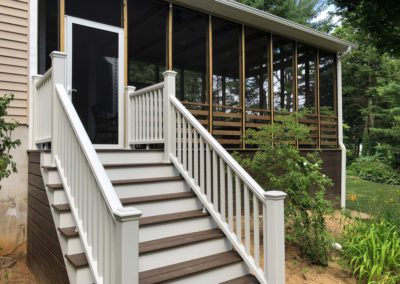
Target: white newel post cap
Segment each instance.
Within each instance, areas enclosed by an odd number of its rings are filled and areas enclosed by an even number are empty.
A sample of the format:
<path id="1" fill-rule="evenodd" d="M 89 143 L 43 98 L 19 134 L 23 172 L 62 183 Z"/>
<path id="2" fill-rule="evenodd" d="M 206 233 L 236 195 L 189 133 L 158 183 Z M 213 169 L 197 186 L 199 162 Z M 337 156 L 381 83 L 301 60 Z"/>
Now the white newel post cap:
<path id="1" fill-rule="evenodd" d="M 136 91 L 136 87 L 134 86 L 126 86 L 126 90 L 128 93 L 135 92 Z"/>
<path id="2" fill-rule="evenodd" d="M 54 51 L 50 53 L 50 58 L 66 58 L 67 56 L 67 54 L 63 52 L 58 51 Z"/>
<path id="3" fill-rule="evenodd" d="M 139 210 L 133 207 L 122 207 L 117 209 L 113 212 L 115 219 L 121 222 L 125 222 L 134 221 L 138 220 L 142 215 L 143 213 Z"/>
<path id="4" fill-rule="evenodd" d="M 276 190 L 274 191 L 268 191 L 264 193 L 264 196 L 266 200 L 271 200 L 276 201 L 283 200 L 285 199 L 287 195 L 286 193 L 281 191 L 276 191 Z"/>
<path id="5" fill-rule="evenodd" d="M 175 77 L 177 76 L 177 72 L 170 70 L 168 70 L 164 72 L 161 74 L 165 77 L 163 78 L 168 77 L 170 76 Z"/>

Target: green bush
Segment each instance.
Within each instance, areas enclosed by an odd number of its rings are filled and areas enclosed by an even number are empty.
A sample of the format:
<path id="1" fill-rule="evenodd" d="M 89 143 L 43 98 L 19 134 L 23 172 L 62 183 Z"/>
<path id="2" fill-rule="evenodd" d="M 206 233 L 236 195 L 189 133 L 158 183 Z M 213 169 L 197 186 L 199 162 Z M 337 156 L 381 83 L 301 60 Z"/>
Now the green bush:
<path id="1" fill-rule="evenodd" d="M 244 140 L 246 144 L 255 145 L 259 148 L 253 157 L 240 157 L 237 153 L 235 156 L 244 167 L 257 181 L 265 190 L 274 190 L 278 189 L 284 191 L 289 195 L 286 201 L 285 211 L 287 224 L 290 229 L 287 233 L 288 238 L 298 246 L 302 254 L 315 264 L 322 265 L 328 265 L 328 250 L 331 245 L 331 240 L 326 230 L 325 217 L 332 213 L 332 206 L 330 202 L 324 199 L 325 188 L 332 184 L 330 179 L 321 173 L 322 162 L 317 153 L 311 153 L 306 156 L 302 156 L 297 148 L 292 142 L 298 140 L 305 141 L 311 130 L 306 126 L 297 122 L 302 114 L 288 114 L 277 117 L 278 122 L 273 125 L 268 125 L 257 130 L 248 131 Z"/>
<path id="2" fill-rule="evenodd" d="M 381 221 L 373 219 L 368 221 L 356 220 L 351 224 L 346 226 L 343 237 L 343 256 L 349 265 L 353 275 L 357 278 L 359 283 L 384 283 L 393 284 L 400 283 L 400 237 L 396 226 L 386 221 Z"/>
<path id="3" fill-rule="evenodd" d="M 400 185 L 400 174 L 389 165 L 380 160 L 374 156 L 365 156 L 367 157 L 362 157 L 358 159 L 348 167 L 348 174 L 353 175 L 360 177 L 362 179 L 374 182 L 389 184 Z"/>

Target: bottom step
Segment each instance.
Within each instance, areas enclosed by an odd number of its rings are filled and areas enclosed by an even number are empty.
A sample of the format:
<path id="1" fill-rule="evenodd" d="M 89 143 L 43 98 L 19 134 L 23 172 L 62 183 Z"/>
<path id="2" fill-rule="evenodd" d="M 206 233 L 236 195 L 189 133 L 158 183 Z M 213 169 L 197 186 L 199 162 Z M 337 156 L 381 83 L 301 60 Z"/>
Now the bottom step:
<path id="1" fill-rule="evenodd" d="M 189 277 L 193 275 L 233 264 L 242 262 L 241 257 L 234 251 L 228 251 L 230 252 L 221 253 L 201 258 L 180 263 L 146 271 L 139 273 L 139 283 L 144 284 L 161 283 L 170 282 L 177 279 L 185 277 Z"/>
<path id="2" fill-rule="evenodd" d="M 259 283 L 259 282 L 255 276 L 248 274 L 250 275 L 247 275 L 237 278 L 221 283 L 222 284 L 255 284 Z"/>

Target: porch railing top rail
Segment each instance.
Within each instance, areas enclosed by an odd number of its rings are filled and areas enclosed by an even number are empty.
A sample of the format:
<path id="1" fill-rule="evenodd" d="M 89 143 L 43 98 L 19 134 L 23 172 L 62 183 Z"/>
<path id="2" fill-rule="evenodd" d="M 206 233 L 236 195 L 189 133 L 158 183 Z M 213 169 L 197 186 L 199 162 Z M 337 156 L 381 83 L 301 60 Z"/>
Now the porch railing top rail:
<path id="1" fill-rule="evenodd" d="M 52 75 L 52 68 L 50 68 L 44 75 L 40 77 L 36 83 L 35 87 L 38 89 L 42 87 L 42 86 Z"/>
<path id="2" fill-rule="evenodd" d="M 160 83 L 144 88 L 133 92 L 129 93 L 129 97 L 132 97 L 144 94 L 160 89 L 164 87 L 164 82 L 160 82 Z"/>

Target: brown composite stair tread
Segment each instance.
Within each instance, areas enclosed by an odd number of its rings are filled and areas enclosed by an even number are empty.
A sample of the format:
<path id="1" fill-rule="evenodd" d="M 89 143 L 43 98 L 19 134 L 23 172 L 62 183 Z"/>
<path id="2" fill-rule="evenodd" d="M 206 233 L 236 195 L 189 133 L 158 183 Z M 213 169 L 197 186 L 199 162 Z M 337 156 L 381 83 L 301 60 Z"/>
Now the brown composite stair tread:
<path id="1" fill-rule="evenodd" d="M 120 180 L 116 180 L 112 181 L 112 184 L 115 185 L 125 185 L 144 184 L 151 183 L 168 182 L 179 181 L 184 180 L 182 176 L 176 176 L 172 177 L 166 177 L 152 178 L 136 179 Z"/>
<path id="2" fill-rule="evenodd" d="M 171 163 L 123 163 L 121 164 L 103 164 L 104 168 L 108 169 L 117 168 L 129 168 L 146 167 L 165 167 L 170 166 L 173 164 Z"/>
<path id="3" fill-rule="evenodd" d="M 55 166 L 42 166 L 41 168 L 45 170 L 52 171 L 58 170 L 57 169 L 57 167 Z"/>
<path id="4" fill-rule="evenodd" d="M 181 193 L 177 193 L 158 195 L 154 195 L 137 197 L 127 198 L 122 198 L 120 199 L 122 204 L 125 205 L 130 205 L 143 203 L 156 202 L 181 199 L 192 198 L 196 196 L 193 192 L 183 192 Z"/>
<path id="5" fill-rule="evenodd" d="M 71 238 L 78 237 L 79 235 L 79 234 L 76 227 L 71 227 L 67 228 L 58 228 L 59 231 L 63 236 L 67 238 Z"/>
<path id="6" fill-rule="evenodd" d="M 97 149 L 96 152 L 99 153 L 122 153 L 139 152 L 144 152 L 148 153 L 155 152 L 164 152 L 164 150 L 162 149 L 134 149 L 136 150 L 128 149 Z"/>
<path id="7" fill-rule="evenodd" d="M 208 212 L 204 212 L 201 210 L 191 210 L 193 211 L 188 211 L 176 213 L 167 214 L 159 215 L 155 216 L 143 217 L 139 219 L 139 225 L 142 226 L 154 225 L 159 224 L 172 222 L 190 219 L 205 217 L 206 217 L 210 216 Z"/>
<path id="8" fill-rule="evenodd" d="M 168 282 L 180 278 L 203 272 L 236 263 L 243 261 L 236 251 L 232 251 L 226 252 L 217 254 L 188 261 L 167 266 L 151 270 L 145 271 L 139 273 L 139 283 L 142 284 L 159 283 L 163 283 Z"/>
<path id="9" fill-rule="evenodd" d="M 70 209 L 70 205 L 68 204 L 59 204 L 55 205 L 53 204 L 52 206 L 56 211 L 61 212 L 68 212 L 72 209 Z"/>
<path id="10" fill-rule="evenodd" d="M 139 244 L 139 254 L 149 253 L 162 250 L 181 246 L 193 244 L 204 241 L 222 238 L 226 237 L 220 229 L 213 229 L 209 230 L 192 233 L 185 234 L 169 237 L 164 238 L 156 240 L 144 242 Z"/>
<path id="11" fill-rule="evenodd" d="M 62 190 L 64 189 L 62 184 L 46 184 L 46 188 L 47 187 L 51 190 L 55 191 L 56 190 Z"/>
<path id="12" fill-rule="evenodd" d="M 259 283 L 259 282 L 255 276 L 249 274 L 238 278 L 236 278 L 219 284 L 254 284 Z"/>
<path id="13" fill-rule="evenodd" d="M 85 253 L 81 253 L 79 254 L 69 255 L 65 255 L 65 256 L 70 263 L 76 268 L 80 268 L 88 266 L 88 262 Z"/>

